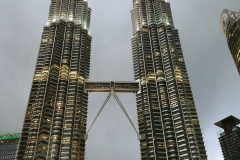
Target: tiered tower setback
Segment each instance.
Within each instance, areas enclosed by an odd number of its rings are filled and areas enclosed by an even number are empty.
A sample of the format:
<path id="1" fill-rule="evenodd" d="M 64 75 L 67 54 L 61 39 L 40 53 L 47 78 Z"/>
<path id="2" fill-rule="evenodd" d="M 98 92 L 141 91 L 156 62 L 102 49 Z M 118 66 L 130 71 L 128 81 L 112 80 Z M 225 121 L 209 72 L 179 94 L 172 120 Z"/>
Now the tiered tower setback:
<path id="1" fill-rule="evenodd" d="M 87 109 L 88 95 L 84 89 L 84 81 L 89 78 L 91 40 L 91 36 L 89 35 L 90 19 L 91 10 L 88 6 L 88 1 L 84 0 L 52 0 L 50 7 L 49 17 L 45 28 L 44 26 L 40 47 L 32 84 L 31 90 L 21 136 L 18 155 L 18 159 L 75 159 L 79 160 L 84 159 L 85 149 L 85 141 Z"/>
<path id="2" fill-rule="evenodd" d="M 131 10 L 133 31 L 132 46 L 135 80 L 140 81 L 140 92 L 136 95 L 138 119 L 141 151 L 141 160 L 167 160 L 178 159 L 201 160 L 206 160 L 207 158 L 202 135 L 196 110 L 188 77 L 178 33 L 178 30 L 174 26 L 170 6 L 170 4 L 164 0 L 133 0 L 133 10 Z"/>

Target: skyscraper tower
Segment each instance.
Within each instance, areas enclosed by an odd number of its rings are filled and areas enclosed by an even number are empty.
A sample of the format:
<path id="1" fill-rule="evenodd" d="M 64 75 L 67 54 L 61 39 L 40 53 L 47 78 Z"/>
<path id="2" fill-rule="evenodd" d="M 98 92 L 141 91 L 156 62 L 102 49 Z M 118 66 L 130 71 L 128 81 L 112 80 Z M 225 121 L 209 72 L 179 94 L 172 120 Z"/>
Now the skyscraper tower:
<path id="1" fill-rule="evenodd" d="M 206 160 L 207 158 L 202 135 L 196 110 L 189 82 L 179 38 L 178 31 L 174 26 L 170 6 L 170 4 L 164 0 L 133 0 L 133 10 L 131 10 L 133 31 L 132 46 L 135 79 L 140 81 L 140 91 L 136 96 L 139 128 L 141 152 L 141 160 L 147 160 L 185 159 L 194 160 Z"/>
<path id="2" fill-rule="evenodd" d="M 25 117 L 19 146 L 18 159 L 43 159 L 68 159 L 84 160 L 85 145 L 86 121 L 88 95 L 84 89 L 84 81 L 89 78 L 90 57 L 91 43 L 91 37 L 89 34 L 91 9 L 88 6 L 88 0 L 51 0 L 49 15 L 47 23 L 44 27 L 39 51 L 30 94 Z"/>
<path id="3" fill-rule="evenodd" d="M 228 46 L 232 55 L 234 61 L 240 76 L 240 11 L 238 12 L 236 12 L 224 9 L 221 18 L 221 28 L 227 39 Z"/>
<path id="4" fill-rule="evenodd" d="M 86 81 L 89 77 L 91 38 L 89 34 L 91 9 L 88 7 L 88 0 L 52 0 L 47 24 L 44 28 L 37 62 L 35 70 L 28 104 L 19 145 L 18 159 L 38 160 L 56 160 L 60 159 L 73 160 L 83 160 L 85 152 L 85 143 L 87 134 L 96 120 L 101 111 L 111 96 L 115 98 L 129 120 L 138 135 L 141 147 L 141 160 L 168 160 L 173 159 L 206 160 L 207 158 L 200 127 L 187 74 L 179 39 L 178 32 L 174 27 L 171 14 L 170 4 L 162 0 L 133 0 L 134 8 L 132 12 L 133 35 L 132 44 L 135 80 L 138 82 L 92 82 Z M 110 92 L 88 131 L 86 133 L 86 120 L 87 114 L 88 92 Z M 134 125 L 116 94 L 117 92 L 136 93 L 139 128 L 139 134 Z"/>
<path id="5" fill-rule="evenodd" d="M 230 116 L 223 119 L 216 123 L 214 124 L 217 126 L 225 130 L 219 135 L 219 139 L 223 154 L 224 158 L 224 160 L 236 160 L 240 159 L 240 127 L 236 126 L 240 124 L 240 120 L 237 118 L 233 116 Z"/>

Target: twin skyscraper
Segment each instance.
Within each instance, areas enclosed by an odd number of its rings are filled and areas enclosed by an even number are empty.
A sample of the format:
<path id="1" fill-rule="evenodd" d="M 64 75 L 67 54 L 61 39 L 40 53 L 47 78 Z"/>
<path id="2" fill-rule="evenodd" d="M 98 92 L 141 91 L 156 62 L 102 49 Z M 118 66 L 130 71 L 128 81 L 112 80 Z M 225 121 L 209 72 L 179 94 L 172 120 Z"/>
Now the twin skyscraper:
<path id="1" fill-rule="evenodd" d="M 93 90 L 103 84 L 89 83 L 90 57 L 91 51 L 90 20 L 91 10 L 88 6 L 88 0 L 51 0 L 49 15 L 47 23 L 44 27 L 30 94 L 20 140 L 17 158 L 31 160 L 84 160 L 85 156 L 86 128 L 88 104 L 88 91 L 86 88 Z M 120 91 L 135 88 L 138 119 L 138 130 L 142 160 L 206 160 L 207 158 L 202 135 L 194 102 L 179 38 L 178 31 L 174 26 L 170 6 L 170 4 L 164 0 L 133 0 L 133 9 L 131 10 L 133 35 L 132 40 L 132 52 L 134 68 L 134 78 L 136 82 L 132 83 L 116 83 L 112 82 L 106 85 L 104 91 L 108 88 L 112 91 L 116 90 Z"/>

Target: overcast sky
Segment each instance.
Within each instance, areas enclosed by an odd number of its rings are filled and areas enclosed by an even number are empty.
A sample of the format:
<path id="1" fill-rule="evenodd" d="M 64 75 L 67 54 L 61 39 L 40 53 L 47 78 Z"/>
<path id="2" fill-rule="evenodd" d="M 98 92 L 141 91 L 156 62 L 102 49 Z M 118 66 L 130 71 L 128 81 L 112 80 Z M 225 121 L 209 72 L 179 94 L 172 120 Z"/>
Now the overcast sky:
<path id="1" fill-rule="evenodd" d="M 240 0 L 169 0 L 171 3 L 175 26 L 179 31 L 182 46 L 198 113 L 209 160 L 223 160 L 218 138 L 219 129 L 213 124 L 229 115 L 233 115 L 240 118 L 240 100 L 239 96 L 240 90 L 240 79 L 228 48 L 225 37 L 220 30 L 220 17 L 223 9 L 228 9 L 236 11 L 240 9 Z M 27 104 L 43 26 L 46 22 L 50 0 L 0 0 L 0 115 L 0 134 L 20 132 Z M 130 11 L 132 8 L 132 0 L 90 0 L 90 6 L 92 9 L 91 30 L 91 34 L 93 38 L 92 45 L 91 68 L 90 80 L 102 80 L 106 81 L 117 80 L 133 80 L 133 71 L 131 47 L 131 41 L 132 33 Z M 136 134 L 115 100 L 112 97 L 90 132 L 86 148 L 86 160 L 134 160 L 140 159 L 140 149 Z M 94 93 L 90 95 L 88 122 L 88 126 L 90 125 L 107 95 Z M 137 118 L 135 100 L 134 94 L 119 94 L 119 97 L 137 127 Z"/>

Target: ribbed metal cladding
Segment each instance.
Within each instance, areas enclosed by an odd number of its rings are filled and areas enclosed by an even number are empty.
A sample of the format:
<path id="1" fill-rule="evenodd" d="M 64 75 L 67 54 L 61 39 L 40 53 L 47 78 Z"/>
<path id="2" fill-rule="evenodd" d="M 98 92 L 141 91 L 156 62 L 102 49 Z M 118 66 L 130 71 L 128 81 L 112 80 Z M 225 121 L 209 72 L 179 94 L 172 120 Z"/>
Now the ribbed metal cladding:
<path id="1" fill-rule="evenodd" d="M 141 90 L 136 96 L 140 139 L 141 155 L 141 160 L 169 160 L 176 159 L 181 160 L 185 159 L 192 160 L 206 160 L 207 158 L 202 135 L 194 102 L 182 51 L 178 34 L 178 30 L 174 28 L 171 11 L 169 3 L 162 0 L 133 0 L 134 7 L 132 11 L 131 10 L 133 31 L 132 46 L 135 80 L 139 80 L 141 85 Z"/>
<path id="2" fill-rule="evenodd" d="M 84 81 L 89 78 L 91 43 L 91 36 L 89 35 L 90 19 L 91 10 L 88 6 L 87 0 L 51 0 L 49 16 L 46 27 L 44 27 L 36 66 L 25 117 L 19 146 L 18 159 L 26 159 L 30 160 L 35 159 L 48 160 L 68 159 L 84 160 L 85 146 L 86 122 L 87 115 L 88 95 L 84 89 Z"/>

